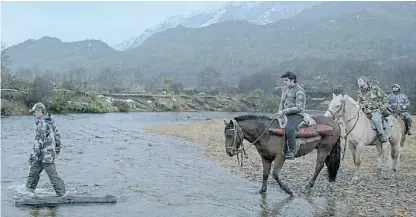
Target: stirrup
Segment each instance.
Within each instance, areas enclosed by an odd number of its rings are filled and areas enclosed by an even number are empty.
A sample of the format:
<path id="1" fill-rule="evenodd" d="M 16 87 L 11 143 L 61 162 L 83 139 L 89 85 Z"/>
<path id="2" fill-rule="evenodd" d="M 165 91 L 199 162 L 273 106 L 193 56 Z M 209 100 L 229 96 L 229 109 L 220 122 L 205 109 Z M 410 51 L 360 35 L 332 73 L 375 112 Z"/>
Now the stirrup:
<path id="1" fill-rule="evenodd" d="M 293 160 L 295 158 L 295 154 L 293 150 L 292 152 L 289 152 L 284 155 L 284 158 L 287 160 Z"/>

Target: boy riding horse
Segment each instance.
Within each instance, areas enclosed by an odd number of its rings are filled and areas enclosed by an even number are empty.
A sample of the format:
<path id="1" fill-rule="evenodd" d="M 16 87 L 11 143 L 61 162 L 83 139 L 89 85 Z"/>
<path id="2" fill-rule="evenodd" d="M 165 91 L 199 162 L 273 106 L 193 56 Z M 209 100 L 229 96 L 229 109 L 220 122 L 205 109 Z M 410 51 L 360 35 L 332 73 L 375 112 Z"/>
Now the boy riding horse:
<path id="1" fill-rule="evenodd" d="M 412 134 L 411 129 L 412 120 L 409 112 L 408 111 L 410 104 L 410 102 L 406 94 L 402 92 L 400 86 L 397 84 L 393 84 L 392 87 L 392 93 L 389 94 L 389 109 L 393 112 L 400 114 L 405 122 L 406 126 L 406 132 L 409 136 L 410 135 Z"/>

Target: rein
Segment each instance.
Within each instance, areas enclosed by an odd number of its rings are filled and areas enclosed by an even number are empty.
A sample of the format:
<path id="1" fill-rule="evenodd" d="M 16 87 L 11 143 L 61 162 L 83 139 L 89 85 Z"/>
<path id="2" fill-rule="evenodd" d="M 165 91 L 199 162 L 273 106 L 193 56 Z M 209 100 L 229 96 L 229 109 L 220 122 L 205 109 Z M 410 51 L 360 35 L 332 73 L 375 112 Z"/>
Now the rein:
<path id="1" fill-rule="evenodd" d="M 231 149 L 237 151 L 237 161 L 241 168 L 243 165 L 243 158 L 248 158 L 248 156 L 245 150 L 245 148 L 243 142 L 244 136 L 243 131 L 239 125 L 238 125 L 237 121 L 233 120 L 232 120 L 234 124 L 234 129 L 229 129 L 229 130 L 234 132 L 233 145 L 230 147 L 226 147 L 226 149 Z M 268 130 L 278 115 L 275 115 L 272 119 L 267 127 L 261 135 L 256 139 L 252 142 L 250 144 L 247 148 L 247 149 L 250 147 L 260 139 Z M 236 148 L 237 144 L 237 135 L 239 139 L 240 137 L 240 144 L 239 148 Z M 240 164 L 240 159 L 239 154 L 241 154 L 241 162 Z M 241 131 L 241 136 L 240 134 Z"/>
<path id="2" fill-rule="evenodd" d="M 358 109 L 357 113 L 351 118 L 346 121 L 342 122 L 338 122 L 339 120 L 342 116 L 340 115 L 336 120 L 336 121 L 338 125 L 343 123 L 345 124 L 351 121 L 355 118 L 356 118 L 356 120 L 352 128 L 346 133 L 345 137 L 344 137 L 341 135 L 339 136 L 343 139 L 344 139 L 344 149 L 342 158 L 342 162 L 344 160 L 346 149 L 347 140 L 348 136 L 356 126 L 358 122 L 360 115 L 360 109 Z M 345 100 L 342 100 L 342 106 L 334 113 L 330 110 L 326 110 L 332 115 L 333 119 L 334 121 L 335 119 L 335 114 L 339 113 L 342 110 L 345 115 Z M 345 125 L 345 129 L 347 132 L 347 128 Z"/>

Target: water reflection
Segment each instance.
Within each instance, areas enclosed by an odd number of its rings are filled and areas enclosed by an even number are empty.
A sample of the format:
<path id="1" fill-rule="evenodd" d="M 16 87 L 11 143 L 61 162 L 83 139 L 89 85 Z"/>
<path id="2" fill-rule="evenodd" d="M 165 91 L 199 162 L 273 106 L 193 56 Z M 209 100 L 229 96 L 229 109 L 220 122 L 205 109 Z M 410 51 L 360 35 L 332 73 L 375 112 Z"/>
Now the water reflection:
<path id="1" fill-rule="evenodd" d="M 260 206 L 261 210 L 261 217 L 268 217 L 269 215 L 269 210 L 268 205 L 266 200 L 267 198 L 267 194 L 265 193 L 264 192 L 261 196 Z"/>
<path id="2" fill-rule="evenodd" d="M 30 216 L 33 217 L 56 217 L 57 209 L 56 207 L 50 207 L 42 208 L 38 207 L 35 207 L 31 208 Z"/>
<path id="3" fill-rule="evenodd" d="M 287 197 L 284 199 L 276 203 L 270 208 L 267 202 L 267 194 L 265 193 L 261 195 L 261 200 L 260 204 L 261 208 L 261 217 L 283 216 L 287 216 L 285 215 L 279 215 L 284 208 L 291 203 L 294 199 L 293 197 Z"/>
<path id="4" fill-rule="evenodd" d="M 299 197 L 287 197 L 284 199 L 274 203 L 267 200 L 267 194 L 263 194 L 261 197 L 260 206 L 261 211 L 260 216 L 263 217 L 279 217 L 288 216 L 292 217 L 297 216 L 304 217 L 308 216 L 315 217 L 338 216 L 348 216 L 348 209 L 342 204 L 330 198 L 318 197 L 307 197 L 303 198 Z"/>
<path id="5" fill-rule="evenodd" d="M 125 217 L 148 216 L 193 216 L 323 216 L 328 208 L 338 209 L 339 204 L 322 205 L 328 201 L 320 200 L 311 202 L 304 199 L 291 198 L 275 189 L 261 197 L 246 191 L 234 191 L 234 189 L 257 189 L 258 183 L 249 181 L 237 175 L 230 175 L 229 170 L 218 167 L 217 162 L 203 157 L 200 146 L 188 142 L 182 139 L 144 133 L 142 127 L 153 125 L 179 123 L 175 119 L 188 120 L 187 116 L 193 116 L 193 120 L 215 117 L 210 114 L 159 114 L 146 113 L 134 114 L 79 115 L 61 116 L 59 124 L 65 135 L 63 139 L 66 143 L 65 152 L 56 167 L 62 167 L 62 177 L 66 177 L 70 193 L 99 195 L 114 194 L 120 198 L 119 203 L 112 205 L 91 205 L 61 206 L 54 208 L 17 208 L 12 205 L 19 194 L 24 188 L 27 176 L 27 156 L 31 153 L 26 144 L 33 139 L 33 117 L 13 117 L 2 120 L 2 153 L 9 153 L 2 156 L 2 161 L 7 162 L 2 167 L 2 189 L 1 194 L 2 212 L 14 217 L 41 216 L 55 216 L 64 217 L 83 216 L 90 211 L 96 216 L 121 216 Z M 44 189 L 38 189 L 46 194 L 54 194 L 46 174 L 42 173 L 39 185 Z M 237 114 L 224 114 L 222 120 L 231 118 Z M 230 199 L 231 193 L 237 197 Z"/>

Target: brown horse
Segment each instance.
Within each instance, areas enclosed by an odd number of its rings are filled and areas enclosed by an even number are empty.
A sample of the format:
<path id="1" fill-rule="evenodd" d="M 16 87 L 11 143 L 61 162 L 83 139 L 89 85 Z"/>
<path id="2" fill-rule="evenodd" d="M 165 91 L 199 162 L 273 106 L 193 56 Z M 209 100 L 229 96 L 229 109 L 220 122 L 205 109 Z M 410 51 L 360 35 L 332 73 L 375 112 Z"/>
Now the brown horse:
<path id="1" fill-rule="evenodd" d="M 236 117 L 228 122 L 224 120 L 225 126 L 224 134 L 225 136 L 225 145 L 226 153 L 231 157 L 237 154 L 242 147 L 242 143 L 244 139 L 248 141 L 255 146 L 262 159 L 263 169 L 263 179 L 262 186 L 259 193 L 263 193 L 267 191 L 267 183 L 271 168 L 271 165 L 274 160 L 274 165 L 272 175 L 279 185 L 281 189 L 290 195 L 295 196 L 294 192 L 279 178 L 279 174 L 285 161 L 284 152 L 285 145 L 284 132 L 280 121 L 274 118 L 270 118 L 265 116 L 246 115 Z M 311 117 L 313 123 L 306 125 L 299 129 L 296 140 L 297 145 L 296 158 L 306 155 L 316 149 L 317 151 L 317 158 L 315 171 L 306 188 L 309 192 L 313 186 L 317 177 L 322 169 L 325 163 L 328 169 L 328 179 L 330 183 L 335 181 L 340 165 L 340 159 L 341 151 L 340 140 L 341 130 L 338 124 L 333 120 L 324 116 Z"/>

